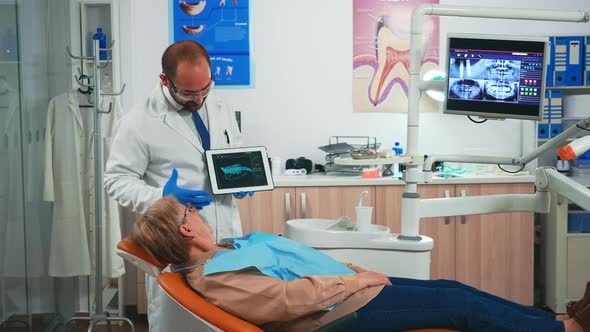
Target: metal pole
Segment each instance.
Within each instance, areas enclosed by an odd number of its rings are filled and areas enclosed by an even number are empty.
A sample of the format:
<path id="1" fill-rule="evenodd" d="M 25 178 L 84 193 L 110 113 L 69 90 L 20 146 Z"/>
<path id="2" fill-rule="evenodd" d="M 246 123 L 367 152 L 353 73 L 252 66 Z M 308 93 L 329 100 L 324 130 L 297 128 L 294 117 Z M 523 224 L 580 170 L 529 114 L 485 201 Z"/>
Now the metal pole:
<path id="1" fill-rule="evenodd" d="M 101 147 L 100 98 L 101 79 L 99 65 L 100 67 L 100 49 L 99 40 L 93 40 L 94 61 L 94 77 L 95 81 L 94 106 L 94 174 L 95 196 L 95 286 L 95 313 L 103 312 L 102 293 L 102 200 L 101 161 Z"/>
<path id="2" fill-rule="evenodd" d="M 94 66 L 93 70 L 94 78 L 94 163 L 95 207 L 95 223 L 94 227 L 95 237 L 95 261 L 94 312 L 88 317 L 74 317 L 65 324 L 65 331 L 73 321 L 88 321 L 88 332 L 93 331 L 95 326 L 102 321 L 107 322 L 107 331 L 110 331 L 110 325 L 112 321 L 126 322 L 130 327 L 131 332 L 136 331 L 133 324 L 127 317 L 109 317 L 109 313 L 105 311 L 103 307 L 102 290 L 102 197 L 103 191 L 102 187 L 101 130 L 101 124 L 100 120 L 101 114 L 110 112 L 111 106 L 108 111 L 102 111 L 100 101 L 101 97 L 100 54 L 100 45 L 98 40 L 93 40 L 93 56 L 92 58 Z M 106 95 L 120 95 L 124 89 L 124 85 L 120 93 L 106 93 Z"/>

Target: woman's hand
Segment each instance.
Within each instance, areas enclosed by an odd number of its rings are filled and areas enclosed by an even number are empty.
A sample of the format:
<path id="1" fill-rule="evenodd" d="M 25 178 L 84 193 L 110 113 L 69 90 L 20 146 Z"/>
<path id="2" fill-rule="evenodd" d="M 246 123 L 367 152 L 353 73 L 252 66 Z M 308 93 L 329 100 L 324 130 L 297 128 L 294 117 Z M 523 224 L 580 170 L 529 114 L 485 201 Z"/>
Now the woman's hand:
<path id="1" fill-rule="evenodd" d="M 361 267 L 354 265 L 351 263 L 346 263 L 345 265 L 349 268 L 358 273 L 365 272 L 369 271 Z"/>
<path id="2" fill-rule="evenodd" d="M 392 285 L 390 281 L 386 275 L 382 273 L 371 271 L 365 271 L 363 272 L 359 272 L 356 276 L 359 282 L 360 289 L 361 289 L 373 286 L 386 285 Z"/>

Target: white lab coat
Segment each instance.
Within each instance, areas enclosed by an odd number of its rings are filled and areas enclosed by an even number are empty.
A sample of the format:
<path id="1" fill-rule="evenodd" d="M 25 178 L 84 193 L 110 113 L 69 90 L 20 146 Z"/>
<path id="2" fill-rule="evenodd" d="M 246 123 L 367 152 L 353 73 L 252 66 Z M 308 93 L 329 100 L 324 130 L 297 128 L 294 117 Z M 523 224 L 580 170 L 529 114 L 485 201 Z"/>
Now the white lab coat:
<path id="1" fill-rule="evenodd" d="M 52 222 L 49 258 L 49 275 L 61 277 L 90 275 L 95 262 L 94 245 L 95 214 L 94 207 L 95 194 L 94 185 L 94 109 L 90 108 L 80 110 L 77 91 L 73 90 L 53 98 L 48 107 L 45 146 L 45 169 L 44 200 L 53 202 L 53 218 Z M 103 192 L 102 209 L 103 222 L 102 227 L 102 238 L 103 276 L 113 278 L 120 276 L 125 273 L 123 260 L 116 253 L 116 245 L 121 239 L 121 226 L 116 203 Z M 118 118 L 121 111 L 118 102 L 113 98 L 103 98 L 103 108 L 108 109 L 109 102 L 113 103 L 112 113 L 108 114 L 101 114 L 102 154 L 99 158 L 104 166 L 109 149 L 113 125 Z"/>
<path id="2" fill-rule="evenodd" d="M 143 104 L 137 106 L 121 119 L 112 147 L 105 173 L 105 186 L 109 194 L 122 205 L 142 214 L 155 201 L 162 197 L 163 187 L 170 176 L 174 167 L 179 171 L 178 187 L 195 190 L 211 190 L 206 164 L 204 150 L 197 135 L 177 111 L 181 107 L 166 95 L 160 82 Z M 153 278 L 147 276 L 148 315 L 150 331 L 195 331 L 196 320 L 171 300 L 158 286 Z M 211 149 L 216 149 L 241 146 L 241 137 L 233 111 L 211 92 L 205 103 L 210 137 Z M 211 205 L 199 211 L 200 216 L 212 227 L 214 239 L 240 236 L 242 232 L 239 214 L 232 195 L 216 195 Z"/>

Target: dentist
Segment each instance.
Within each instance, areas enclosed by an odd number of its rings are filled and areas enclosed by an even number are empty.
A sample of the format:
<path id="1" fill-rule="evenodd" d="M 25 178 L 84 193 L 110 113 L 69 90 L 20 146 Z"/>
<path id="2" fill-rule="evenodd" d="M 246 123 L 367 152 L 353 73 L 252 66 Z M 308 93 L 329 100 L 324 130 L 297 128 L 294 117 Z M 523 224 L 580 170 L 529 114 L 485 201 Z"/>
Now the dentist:
<path id="1" fill-rule="evenodd" d="M 215 82 L 212 75 L 209 55 L 203 46 L 193 41 L 182 41 L 168 46 L 162 57 L 162 71 L 159 82 L 149 97 L 121 119 L 105 169 L 104 186 L 109 195 L 121 205 L 139 213 L 144 213 L 151 204 L 163 196 L 172 195 L 185 204 L 189 203 L 201 210 L 200 215 L 214 231 L 213 238 L 218 239 L 240 236 L 242 231 L 238 210 L 231 194 L 210 197 L 210 181 L 208 176 L 205 155 L 206 150 L 241 146 L 241 137 L 234 114 L 222 101 L 214 96 L 211 90 Z M 155 279 L 148 276 L 146 282 L 148 302 L 148 318 L 150 331 L 184 331 L 195 330 L 196 320 L 172 301 L 159 287 Z"/>

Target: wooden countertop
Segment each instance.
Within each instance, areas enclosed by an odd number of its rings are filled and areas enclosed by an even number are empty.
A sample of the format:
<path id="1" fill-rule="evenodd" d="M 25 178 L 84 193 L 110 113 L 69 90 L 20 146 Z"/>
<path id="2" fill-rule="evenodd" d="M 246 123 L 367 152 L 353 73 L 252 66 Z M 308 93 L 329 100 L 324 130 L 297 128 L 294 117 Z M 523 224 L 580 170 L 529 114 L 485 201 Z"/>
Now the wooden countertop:
<path id="1" fill-rule="evenodd" d="M 326 186 L 356 186 L 379 185 L 402 185 L 406 184 L 402 180 L 392 177 L 372 179 L 364 179 L 359 176 L 341 175 L 325 175 L 318 173 L 316 174 L 273 177 L 275 187 Z M 469 175 L 459 178 L 441 178 L 435 176 L 430 184 L 474 184 L 497 183 L 534 183 L 535 176 L 528 174 L 518 175 Z"/>

